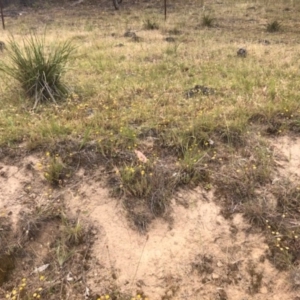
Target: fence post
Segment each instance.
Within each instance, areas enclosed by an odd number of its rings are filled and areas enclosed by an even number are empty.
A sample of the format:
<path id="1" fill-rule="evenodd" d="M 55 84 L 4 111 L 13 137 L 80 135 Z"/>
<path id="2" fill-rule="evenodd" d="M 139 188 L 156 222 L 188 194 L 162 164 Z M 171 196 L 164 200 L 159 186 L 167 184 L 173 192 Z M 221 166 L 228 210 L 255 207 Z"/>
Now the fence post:
<path id="1" fill-rule="evenodd" d="M 164 0 L 164 8 L 165 22 L 167 18 L 167 0 Z"/>
<path id="2" fill-rule="evenodd" d="M 0 4 L 1 16 L 3 29 L 5 30 L 4 13 L 3 15 L 3 2 L 4 1 L 0 0 Z"/>

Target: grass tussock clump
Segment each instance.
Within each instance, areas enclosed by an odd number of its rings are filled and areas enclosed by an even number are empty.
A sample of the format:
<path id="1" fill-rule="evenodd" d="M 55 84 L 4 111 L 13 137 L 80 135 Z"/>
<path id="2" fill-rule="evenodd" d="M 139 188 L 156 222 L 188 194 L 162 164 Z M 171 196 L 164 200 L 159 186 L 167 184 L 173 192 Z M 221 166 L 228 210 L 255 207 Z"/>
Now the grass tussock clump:
<path id="1" fill-rule="evenodd" d="M 137 164 L 125 165 L 116 172 L 120 183 L 119 188 L 125 195 L 141 199 L 145 199 L 147 208 L 148 207 L 154 216 L 161 216 L 165 213 L 170 197 L 173 193 L 176 186 L 175 177 L 172 177 L 171 171 L 157 163 L 150 163 L 142 164 Z"/>
<path id="2" fill-rule="evenodd" d="M 51 157 L 49 152 L 47 152 L 46 155 L 48 159 L 47 164 L 45 167 L 44 177 L 50 184 L 54 186 L 58 186 L 62 184 L 65 176 L 66 174 L 66 169 L 62 161 L 62 160 L 58 154 L 54 156 Z"/>
<path id="3" fill-rule="evenodd" d="M 207 14 L 203 15 L 202 20 L 202 25 L 205 27 L 213 27 L 215 20 L 214 18 L 209 15 L 205 15 Z"/>
<path id="4" fill-rule="evenodd" d="M 54 47 L 49 47 L 45 41 L 45 37 L 39 37 L 35 35 L 31 35 L 30 37 L 23 39 L 22 43 L 17 42 L 15 37 L 11 37 L 7 46 L 8 63 L 1 62 L 0 70 L 19 82 L 26 95 L 35 99 L 34 107 L 35 109 L 39 102 L 51 100 L 54 102 L 59 99 L 64 98 L 68 93 L 68 89 L 66 85 L 62 80 L 62 76 L 66 70 L 66 65 L 74 51 L 74 47 L 70 41 L 63 42 L 58 44 Z"/>
<path id="5" fill-rule="evenodd" d="M 149 222 L 155 217 L 168 217 L 170 201 L 178 189 L 185 186 L 194 187 L 202 183 L 206 188 L 210 180 L 210 175 L 204 163 L 205 158 L 202 152 L 192 147 L 185 152 L 182 158 L 175 159 L 170 155 L 168 165 L 158 158 L 153 157 L 148 159 L 144 156 L 143 161 L 132 158 L 131 162 L 121 163 L 114 167 L 115 171 L 113 178 L 111 178 L 110 183 L 114 188 L 114 194 L 124 196 L 125 201 L 125 205 L 129 213 L 130 218 L 134 221 L 135 225 L 143 231 L 145 231 Z M 140 155 L 143 155 L 139 150 L 134 151 Z"/>
<path id="6" fill-rule="evenodd" d="M 145 21 L 144 22 L 143 26 L 145 30 L 158 30 L 159 28 L 159 24 L 152 20 L 148 19 Z"/>
<path id="7" fill-rule="evenodd" d="M 275 21 L 271 22 L 266 25 L 266 28 L 267 32 L 273 33 L 276 32 L 280 31 L 282 27 L 280 21 L 279 23 L 276 19 Z"/>

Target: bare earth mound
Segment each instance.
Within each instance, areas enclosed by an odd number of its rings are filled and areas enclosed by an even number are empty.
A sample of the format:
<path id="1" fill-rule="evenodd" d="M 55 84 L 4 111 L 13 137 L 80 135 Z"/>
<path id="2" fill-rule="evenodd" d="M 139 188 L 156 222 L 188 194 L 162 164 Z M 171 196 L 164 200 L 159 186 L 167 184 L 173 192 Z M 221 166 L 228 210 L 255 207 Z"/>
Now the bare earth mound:
<path id="1" fill-rule="evenodd" d="M 255 299 L 287 299 L 291 299 L 292 295 L 288 291 L 284 273 L 280 274 L 265 258 L 267 247 L 262 236 L 246 232 L 251 228 L 244 221 L 241 215 L 236 215 L 232 221 L 225 220 L 220 214 L 220 209 L 213 202 L 212 195 L 203 195 L 200 190 L 184 193 L 181 197 L 189 207 L 185 208 L 174 201 L 173 205 L 174 221 L 171 226 L 158 220 L 153 223 L 147 236 L 142 236 L 128 227 L 121 207 L 117 206 L 114 200 L 109 198 L 106 190 L 99 188 L 90 188 L 97 185 L 92 183 L 85 183 L 82 188 L 90 192 L 85 191 L 86 203 L 81 203 L 77 201 L 70 201 L 71 207 L 75 209 L 83 209 L 89 211 L 89 219 L 95 222 L 95 226 L 99 228 L 99 238 L 93 248 L 93 253 L 99 267 L 93 267 L 89 275 L 89 283 L 93 290 L 103 294 L 108 282 L 113 282 L 112 277 L 117 278 L 114 282 L 123 290 L 134 295 L 141 290 L 152 299 L 199 299 L 238 299 L 250 297 Z"/>
<path id="2" fill-rule="evenodd" d="M 66 210 L 71 216 L 78 215 L 86 223 L 90 224 L 96 239 L 91 249 L 84 284 L 94 295 L 104 295 L 117 288 L 121 292 L 127 295 L 144 295 L 151 299 L 284 299 L 296 299 L 298 293 L 290 287 L 288 273 L 277 271 L 268 259 L 269 250 L 262 235 L 243 219 L 242 214 L 237 214 L 231 219 L 225 219 L 220 213 L 220 208 L 216 205 L 213 193 L 204 191 L 199 188 L 193 191 L 181 191 L 172 202 L 172 221 L 168 223 L 159 219 L 155 220 L 150 226 L 147 235 L 142 235 L 129 226 L 125 211 L 118 199 L 111 198 L 107 189 L 95 180 L 96 176 L 85 175 L 84 170 L 78 171 L 76 184 L 70 184 L 56 192 L 49 198 L 49 188 L 42 188 L 44 182 L 40 172 L 36 166 L 39 160 L 34 157 L 26 157 L 16 166 L 1 163 L 0 191 L 1 199 L 0 216 L 9 219 L 12 224 L 12 231 L 19 231 L 18 224 L 20 217 L 30 211 L 31 203 L 59 202 L 64 199 Z M 296 179 L 300 160 L 300 140 L 283 137 L 274 141 L 273 147 L 279 166 L 279 176 L 287 175 Z M 30 278 L 35 268 L 47 262 L 47 252 L 50 248 L 49 243 L 56 233 L 49 222 L 51 230 L 45 227 L 38 237 L 31 239 L 30 246 L 35 254 L 33 261 L 22 266 L 15 264 L 15 270 Z M 84 290 L 79 291 L 75 296 L 73 289 L 70 298 L 75 299 L 83 298 Z"/>

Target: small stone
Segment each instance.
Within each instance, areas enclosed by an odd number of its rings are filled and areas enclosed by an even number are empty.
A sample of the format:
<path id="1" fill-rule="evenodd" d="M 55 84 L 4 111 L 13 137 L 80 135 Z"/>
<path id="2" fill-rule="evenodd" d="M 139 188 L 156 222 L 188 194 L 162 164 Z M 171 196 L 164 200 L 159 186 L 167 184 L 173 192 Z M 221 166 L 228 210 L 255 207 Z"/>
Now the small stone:
<path id="1" fill-rule="evenodd" d="M 222 267 L 223 265 L 223 263 L 219 261 L 218 260 L 217 265 L 218 267 Z"/>
<path id="2" fill-rule="evenodd" d="M 242 57 L 246 57 L 247 55 L 247 50 L 244 48 L 240 48 L 237 52 L 237 56 Z"/>
<path id="3" fill-rule="evenodd" d="M 200 94 L 208 96 L 214 94 L 215 94 L 215 90 L 209 87 L 208 87 L 201 85 L 195 85 L 195 87 L 185 92 L 185 96 L 188 98 L 194 97 L 195 95 Z"/>
<path id="4" fill-rule="evenodd" d="M 211 274 L 213 275 L 211 275 L 213 280 L 219 279 L 220 276 L 218 274 L 214 273 Z"/>
<path id="5" fill-rule="evenodd" d="M 38 196 L 34 193 L 33 193 L 29 195 L 29 198 L 34 199 Z"/>
<path id="6" fill-rule="evenodd" d="M 263 286 L 260 290 L 260 293 L 263 294 L 268 294 L 268 290 L 267 287 Z"/>
<path id="7" fill-rule="evenodd" d="M 128 31 L 124 33 L 124 37 L 132 37 L 132 38 L 137 36 L 135 32 L 129 31 Z"/>
<path id="8" fill-rule="evenodd" d="M 168 42 L 175 42 L 175 38 L 171 37 L 167 37 L 164 39 Z"/>

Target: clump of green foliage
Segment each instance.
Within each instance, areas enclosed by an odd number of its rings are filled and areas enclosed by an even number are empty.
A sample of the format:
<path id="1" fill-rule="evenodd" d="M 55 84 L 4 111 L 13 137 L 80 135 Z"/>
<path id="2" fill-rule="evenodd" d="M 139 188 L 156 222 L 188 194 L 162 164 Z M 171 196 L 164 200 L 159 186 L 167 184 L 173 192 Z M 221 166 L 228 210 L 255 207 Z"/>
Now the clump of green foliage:
<path id="1" fill-rule="evenodd" d="M 280 31 L 282 27 L 280 23 L 281 22 L 279 22 L 276 20 L 272 22 L 267 24 L 266 27 L 267 32 L 270 32 L 271 33 Z"/>
<path id="2" fill-rule="evenodd" d="M 68 41 L 58 44 L 54 47 L 49 47 L 45 42 L 45 37 L 40 37 L 36 35 L 31 35 L 30 37 L 24 38 L 22 43 L 17 42 L 15 38 L 11 37 L 8 43 L 7 49 L 8 63 L 2 63 L 0 66 L 0 70 L 13 78 L 19 82 L 26 95 L 35 99 L 34 109 L 40 101 L 46 101 L 50 99 L 54 102 L 58 99 L 65 97 L 68 93 L 68 89 L 66 85 L 62 80 L 62 76 L 66 70 L 66 65 L 68 62 L 75 49 L 71 41 Z"/>
<path id="3" fill-rule="evenodd" d="M 213 18 L 209 15 L 205 15 L 207 14 L 203 15 L 202 20 L 202 25 L 206 27 L 212 27 L 214 22 L 214 18 Z"/>
<path id="4" fill-rule="evenodd" d="M 148 18 L 145 22 L 144 20 L 144 29 L 149 30 L 155 30 L 159 29 L 159 26 L 157 22 L 156 24 L 156 22 L 149 19 Z"/>
<path id="5" fill-rule="evenodd" d="M 57 155 L 53 157 L 50 157 L 49 162 L 47 166 L 45 171 L 44 176 L 49 183 L 54 186 L 57 186 L 61 184 L 63 179 L 65 175 L 65 168 L 62 162 L 60 157 Z"/>

